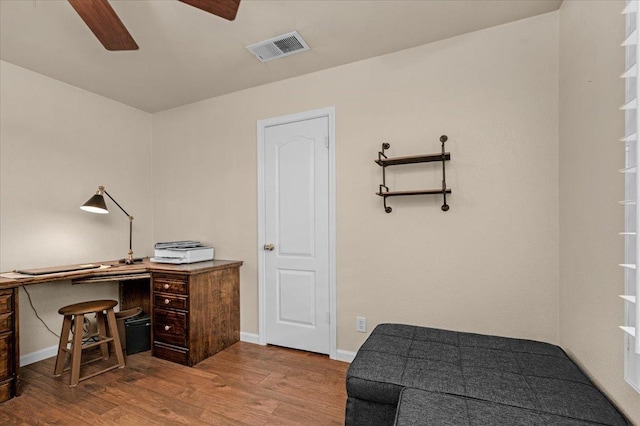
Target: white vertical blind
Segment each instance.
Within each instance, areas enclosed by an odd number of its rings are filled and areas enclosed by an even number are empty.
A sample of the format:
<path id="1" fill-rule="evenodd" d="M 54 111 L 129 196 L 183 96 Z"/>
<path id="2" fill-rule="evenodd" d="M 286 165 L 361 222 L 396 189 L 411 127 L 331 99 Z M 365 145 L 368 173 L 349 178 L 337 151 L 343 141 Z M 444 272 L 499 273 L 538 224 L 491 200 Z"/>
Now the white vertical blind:
<path id="1" fill-rule="evenodd" d="M 627 35 L 622 45 L 626 50 L 626 67 L 621 77 L 625 79 L 626 94 L 625 103 L 620 109 L 625 112 L 625 135 L 621 140 L 625 142 L 625 166 L 620 172 L 625 173 L 625 200 L 620 202 L 626 207 L 625 216 L 625 238 L 629 237 L 626 246 L 625 262 L 619 265 L 625 268 L 626 294 L 620 296 L 629 304 L 626 308 L 625 323 L 621 328 L 633 338 L 633 348 L 636 353 L 640 353 L 640 338 L 636 338 L 636 330 L 640 330 L 640 303 L 636 303 L 636 295 L 640 295 L 640 274 L 636 272 L 636 258 L 640 250 L 640 238 L 636 237 L 635 232 L 640 221 L 640 210 L 636 206 L 637 190 L 640 186 L 640 174 L 635 173 L 636 167 L 639 163 L 640 150 L 636 149 L 636 126 L 638 122 L 638 95 L 637 72 L 638 42 L 638 0 L 630 0 L 622 13 L 626 15 L 627 26 Z"/>
<path id="2" fill-rule="evenodd" d="M 639 0 L 627 0 L 626 6 L 623 12 L 626 22 L 626 35 L 622 45 L 625 50 L 626 64 L 621 76 L 625 81 L 625 103 L 620 108 L 625 115 L 625 136 L 620 139 L 625 145 L 625 167 L 619 171 L 624 174 L 625 182 L 625 200 L 621 202 L 625 209 L 625 231 L 620 233 L 625 237 L 625 261 L 619 265 L 625 268 L 625 294 L 620 296 L 625 304 L 625 323 L 620 328 L 626 332 L 625 343 L 625 377 L 630 384 L 640 391 L 640 272 L 636 268 L 640 254 L 640 238 L 637 234 L 640 222 L 640 210 L 634 201 L 638 199 L 638 191 L 640 187 L 640 173 L 635 172 L 640 164 L 640 150 L 637 145 L 637 126 L 640 121 L 638 106 L 639 92 L 638 78 L 639 37 L 640 25 Z"/>

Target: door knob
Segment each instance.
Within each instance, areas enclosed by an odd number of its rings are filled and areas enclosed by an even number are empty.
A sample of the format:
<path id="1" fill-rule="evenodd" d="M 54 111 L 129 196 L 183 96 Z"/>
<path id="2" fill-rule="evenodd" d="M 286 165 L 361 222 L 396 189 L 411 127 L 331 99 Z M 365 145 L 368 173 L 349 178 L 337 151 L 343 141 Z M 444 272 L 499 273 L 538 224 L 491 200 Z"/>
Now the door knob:
<path id="1" fill-rule="evenodd" d="M 270 243 L 271 244 L 265 244 L 264 246 L 264 250 L 267 251 L 273 251 L 275 247 L 274 244 Z"/>

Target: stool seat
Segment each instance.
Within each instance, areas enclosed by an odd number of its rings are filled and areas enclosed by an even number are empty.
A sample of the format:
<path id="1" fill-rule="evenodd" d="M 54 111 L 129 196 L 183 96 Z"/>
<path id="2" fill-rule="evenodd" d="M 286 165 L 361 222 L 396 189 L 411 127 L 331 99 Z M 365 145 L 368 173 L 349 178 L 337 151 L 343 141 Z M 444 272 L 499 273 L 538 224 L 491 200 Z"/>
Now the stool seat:
<path id="1" fill-rule="evenodd" d="M 90 301 L 78 303 L 73 304 L 65 306 L 59 309 L 58 312 L 61 315 L 77 315 L 90 313 L 94 313 L 100 311 L 104 311 L 109 309 L 113 309 L 118 303 L 117 301 L 113 300 L 99 300 L 95 301 Z"/>
<path id="2" fill-rule="evenodd" d="M 64 317 L 54 372 L 55 377 L 61 376 L 63 372 L 71 370 L 70 387 L 76 387 L 80 381 L 117 368 L 124 368 L 125 364 L 114 309 L 118 302 L 113 300 L 97 300 L 73 304 L 60 308 L 58 312 Z M 109 346 L 111 346 L 117 358 L 117 363 L 101 370 L 81 377 L 80 372 L 80 366 L 96 361 L 109 360 L 110 356 Z M 95 314 L 98 332 L 87 336 L 87 340 L 83 342 L 84 333 L 83 328 L 86 314 Z M 101 356 L 82 364 L 82 350 L 100 346 Z M 68 355 L 70 358 L 70 367 L 65 370 L 64 366 Z M 74 338 L 69 339 L 70 332 Z M 93 338 L 93 342 L 88 341 Z"/>

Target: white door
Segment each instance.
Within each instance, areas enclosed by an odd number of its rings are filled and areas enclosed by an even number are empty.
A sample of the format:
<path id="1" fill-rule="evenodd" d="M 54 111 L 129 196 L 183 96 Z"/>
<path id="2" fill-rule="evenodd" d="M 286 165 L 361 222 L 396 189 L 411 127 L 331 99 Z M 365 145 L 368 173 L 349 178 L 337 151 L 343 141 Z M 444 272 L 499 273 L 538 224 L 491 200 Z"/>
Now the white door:
<path id="1" fill-rule="evenodd" d="M 267 343 L 309 351 L 328 354 L 330 350 L 329 305 L 329 160 L 328 149 L 329 123 L 328 116 L 266 127 L 264 134 L 265 208 L 265 265 L 266 339 Z"/>

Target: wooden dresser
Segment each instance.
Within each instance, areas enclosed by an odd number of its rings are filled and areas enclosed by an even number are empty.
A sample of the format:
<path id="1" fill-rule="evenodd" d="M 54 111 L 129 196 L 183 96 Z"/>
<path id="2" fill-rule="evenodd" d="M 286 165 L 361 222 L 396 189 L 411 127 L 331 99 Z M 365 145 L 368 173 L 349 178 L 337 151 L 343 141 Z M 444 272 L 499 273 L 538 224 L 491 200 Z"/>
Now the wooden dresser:
<path id="1" fill-rule="evenodd" d="M 109 267 L 105 268 L 27 276 L 9 277 L 0 277 L 0 403 L 19 395 L 19 343 L 18 290 L 20 286 L 70 280 L 74 283 L 89 284 L 93 282 L 120 281 L 120 309 L 142 306 L 144 311 L 152 314 L 152 355 L 190 367 L 239 341 L 240 334 L 239 271 L 242 261 L 217 260 L 181 265 L 155 263 L 146 261 L 132 265 L 124 265 L 117 262 L 95 262 Z"/>
<path id="2" fill-rule="evenodd" d="M 175 268 L 170 271 L 152 271 L 152 355 L 164 359 L 185 365 L 192 366 L 239 341 L 240 330 L 239 303 L 239 268 L 241 261 L 206 269 L 188 270 L 177 272 Z"/>
<path id="3" fill-rule="evenodd" d="M 18 305 L 18 288 L 12 288 L 10 289 L 0 290 L 0 402 L 4 402 L 17 394 L 18 386 L 18 341 L 18 330 L 16 326 L 17 311 Z"/>

